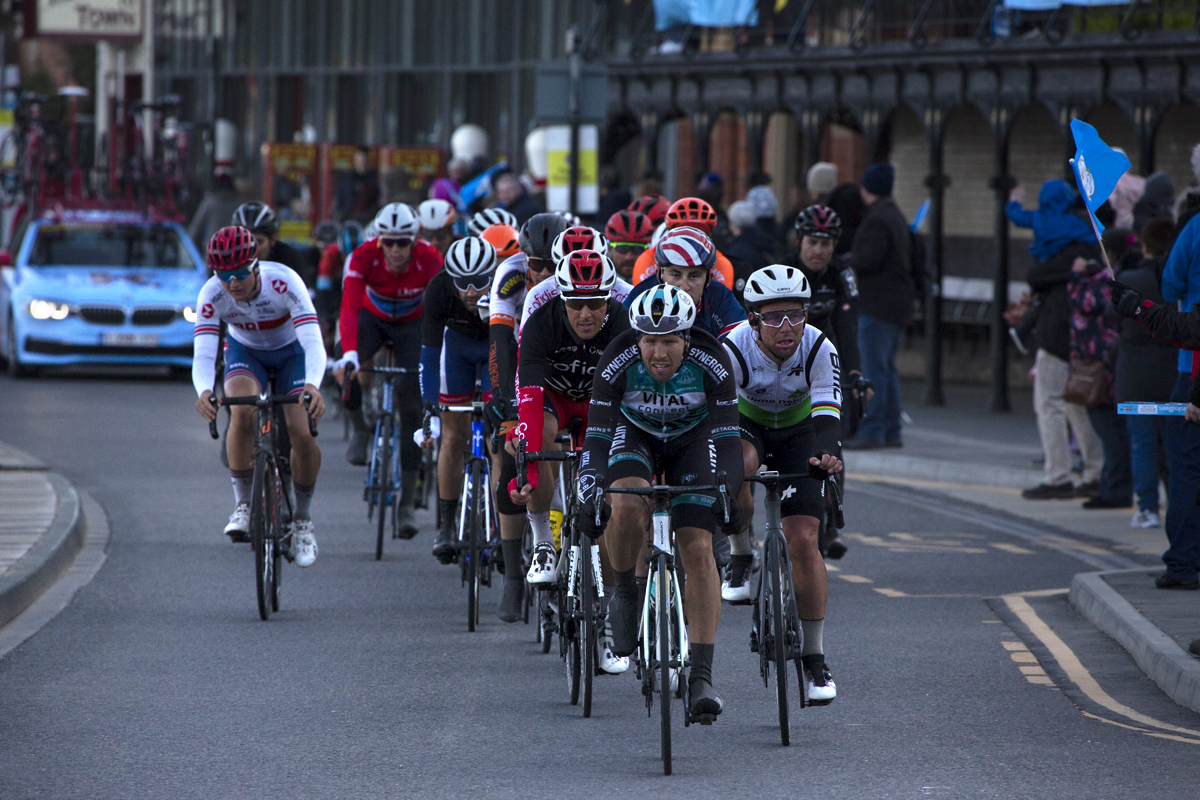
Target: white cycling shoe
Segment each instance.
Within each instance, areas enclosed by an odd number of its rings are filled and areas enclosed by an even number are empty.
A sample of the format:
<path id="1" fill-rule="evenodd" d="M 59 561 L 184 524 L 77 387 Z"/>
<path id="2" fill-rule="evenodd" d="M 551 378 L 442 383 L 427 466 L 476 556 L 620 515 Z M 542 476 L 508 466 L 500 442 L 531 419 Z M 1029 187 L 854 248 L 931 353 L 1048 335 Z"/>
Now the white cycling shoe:
<path id="1" fill-rule="evenodd" d="M 727 579 L 722 582 L 721 595 L 723 601 L 736 605 L 749 604 L 751 599 L 750 584 L 750 578 L 753 562 L 753 555 L 733 555 L 727 572 Z"/>
<path id="2" fill-rule="evenodd" d="M 808 702 L 813 705 L 829 705 L 836 697 L 836 685 L 833 680 L 831 672 L 822 655 L 802 657 L 804 680 L 804 684 Z"/>
<path id="3" fill-rule="evenodd" d="M 556 577 L 556 553 L 552 543 L 540 543 L 535 547 L 532 557 L 532 562 L 525 579 L 532 585 L 544 585 L 553 583 Z"/>
<path id="4" fill-rule="evenodd" d="M 627 671 L 630 665 L 630 659 L 626 657 L 618 657 L 613 654 L 612 649 L 611 638 L 605 634 L 600 637 L 599 647 L 599 667 L 601 672 L 612 675 L 619 675 Z"/>
<path id="5" fill-rule="evenodd" d="M 313 531 L 314 527 L 311 520 L 295 520 L 292 525 L 291 544 L 291 558 L 298 567 L 309 567 L 316 561 L 318 549 Z"/>
<path id="6" fill-rule="evenodd" d="M 230 516 L 228 523 L 223 532 L 236 542 L 249 541 L 250 515 L 250 505 L 246 503 L 236 505 L 234 512 Z"/>

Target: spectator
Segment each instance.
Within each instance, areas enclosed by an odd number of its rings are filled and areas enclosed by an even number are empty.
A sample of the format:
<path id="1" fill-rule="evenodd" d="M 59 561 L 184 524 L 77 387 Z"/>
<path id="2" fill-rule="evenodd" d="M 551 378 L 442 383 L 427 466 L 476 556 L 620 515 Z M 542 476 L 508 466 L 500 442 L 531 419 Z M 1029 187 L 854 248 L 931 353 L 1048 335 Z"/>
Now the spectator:
<path id="1" fill-rule="evenodd" d="M 1090 224 L 1080 217 L 1069 213 L 1076 196 L 1072 187 L 1060 178 L 1043 183 L 1038 196 L 1039 208 L 1032 211 L 1025 211 L 1021 205 L 1024 198 L 1024 187 L 1017 185 L 1010 194 L 1010 199 L 1005 209 L 1007 217 L 1015 226 L 1033 229 L 1034 241 L 1028 252 L 1039 261 L 1045 261 L 1060 252 L 1071 242 L 1091 242 L 1095 240 L 1095 234 Z"/>
<path id="2" fill-rule="evenodd" d="M 1115 397 L 1117 403 L 1143 402 L 1164 403 L 1169 401 L 1176 374 L 1177 349 L 1165 342 L 1156 340 L 1134 319 L 1126 319 L 1121 321 L 1119 347 L 1115 376 Z M 1137 511 L 1130 522 L 1132 527 L 1147 528 L 1159 526 L 1159 450 L 1163 442 L 1165 417 L 1132 415 L 1125 417 L 1131 442 L 1133 484 L 1137 500 Z M 1142 236 L 1144 259 L 1134 268 L 1118 273 L 1118 280 L 1152 302 L 1164 303 L 1160 288 L 1165 250 L 1173 235 L 1175 225 L 1166 219 L 1155 219 L 1147 223 Z"/>
<path id="3" fill-rule="evenodd" d="M 1199 589 L 1198 572 L 1200 565 L 1200 507 L 1193 502 L 1200 479 L 1200 426 L 1175 416 L 1164 421 L 1164 436 L 1169 472 L 1168 505 L 1165 528 L 1170 546 L 1163 556 L 1167 571 L 1156 580 L 1156 586 L 1165 589 Z M 1180 302 L 1180 311 L 1190 312 L 1200 298 L 1200 217 L 1194 215 L 1179 233 L 1169 252 L 1162 276 L 1162 296 L 1169 303 Z M 1197 361 L 1194 351 L 1180 350 L 1177 364 L 1177 378 L 1170 398 L 1170 402 L 1188 402 Z"/>
<path id="4" fill-rule="evenodd" d="M 498 202 L 499 207 L 510 212 L 518 219 L 518 229 L 531 217 L 539 213 L 543 213 L 544 209 L 530 196 L 517 176 L 511 173 L 503 173 L 495 179 L 493 184 Z"/>
<path id="5" fill-rule="evenodd" d="M 370 148 L 360 145 L 356 149 L 353 155 L 353 170 L 343 175 L 338 184 L 335 206 L 335 215 L 341 221 L 353 219 L 364 225 L 373 219 L 380 205 L 379 172 L 369 168 Z"/>
<path id="6" fill-rule="evenodd" d="M 867 209 L 853 239 L 853 251 L 860 295 L 859 343 L 864 377 L 873 383 L 876 394 L 867 408 L 857 434 L 843 443 L 845 449 L 870 449 L 902 446 L 898 373 L 896 359 L 903 331 L 911 320 L 914 296 L 914 286 L 910 264 L 910 238 L 906 220 L 892 197 L 895 170 L 890 163 L 882 162 L 870 166 L 862 177 L 861 196 Z"/>
<path id="7" fill-rule="evenodd" d="M 1115 214 L 1113 225 L 1119 228 L 1132 229 L 1134 225 L 1133 209 L 1135 204 L 1140 200 L 1144 192 L 1146 179 L 1127 171 L 1121 176 L 1107 202 L 1112 206 Z M 1113 148 L 1119 152 L 1121 148 Z"/>
<path id="8" fill-rule="evenodd" d="M 716 223 L 709 235 L 719 251 L 723 253 L 728 246 L 732 239 L 729 228 L 727 215 L 723 205 L 724 190 L 722 177 L 717 172 L 710 172 L 705 174 L 699 179 L 695 196 L 707 202 L 715 212 L 717 217 Z"/>
<path id="9" fill-rule="evenodd" d="M 1083 503 L 1084 509 L 1123 508 L 1130 506 L 1132 490 L 1130 443 L 1128 429 L 1118 414 L 1115 402 L 1114 375 L 1119 329 L 1115 319 L 1105 319 L 1105 309 L 1111 297 L 1111 291 L 1105 282 L 1105 269 L 1100 262 L 1077 257 L 1073 260 L 1067 292 L 1071 302 L 1070 353 L 1072 360 L 1104 362 L 1104 402 L 1086 406 L 1088 418 L 1100 440 L 1104 456 L 1097 494 Z"/>
<path id="10" fill-rule="evenodd" d="M 827 205 L 834 210 L 842 221 L 842 231 L 834 252 L 835 257 L 851 252 L 852 246 L 856 232 L 863 219 L 866 209 L 858 186 L 852 183 L 845 183 L 837 186 L 830 192 Z"/>
<path id="11" fill-rule="evenodd" d="M 837 187 L 838 175 L 838 165 L 828 162 L 816 162 L 808 171 L 806 178 L 806 186 L 809 197 L 809 202 L 803 205 L 830 205 L 828 201 L 833 190 Z"/>
<path id="12" fill-rule="evenodd" d="M 601 193 L 597 215 L 598 220 L 609 220 L 614 214 L 628 206 L 634 199 L 630 191 L 619 186 L 619 177 L 615 168 L 611 165 L 604 165 L 599 171 L 599 187 Z"/>
<path id="13" fill-rule="evenodd" d="M 663 196 L 662 172 L 655 171 L 647 171 L 638 182 L 634 190 L 634 199 L 635 201 L 643 197 L 650 196 Z"/>
<path id="14" fill-rule="evenodd" d="M 433 181 L 430 187 L 428 199 L 440 199 L 448 201 L 457 208 L 459 204 L 461 188 L 468 175 L 469 165 L 467 161 L 460 159 L 452 159 L 447 165 L 447 176 L 438 178 Z"/>
<path id="15" fill-rule="evenodd" d="M 1176 203 L 1177 217 L 1174 237 L 1178 236 L 1183 229 L 1200 210 L 1200 143 L 1193 148 L 1191 155 L 1191 165 L 1195 182 L 1192 188 L 1181 194 Z M 1171 252 L 1175 239 L 1173 238 L 1164 252 L 1164 257 Z"/>
<path id="16" fill-rule="evenodd" d="M 756 224 L 763 229 L 774 240 L 779 241 L 779 233 L 777 229 L 778 201 L 770 187 L 771 177 L 764 173 L 756 173 L 749 178 L 751 187 L 747 193 L 745 200 L 753 206 L 756 214 Z"/>
<path id="17" fill-rule="evenodd" d="M 754 207 L 747 199 L 733 203 L 728 210 L 729 229 L 734 238 L 724 252 L 732 265 L 734 275 L 733 290 L 740 304 L 745 282 L 753 272 L 767 266 L 775 261 L 775 242 L 762 227 L 757 224 L 757 215 Z"/>
<path id="18" fill-rule="evenodd" d="M 189 236 L 203 253 L 212 234 L 222 227 L 225 227 L 242 200 L 235 188 L 231 177 L 225 169 L 218 169 L 212 181 L 192 219 L 188 229 Z"/>
<path id="19" fill-rule="evenodd" d="M 1139 236 L 1146 223 L 1155 218 L 1165 218 L 1174 221 L 1174 210 L 1175 190 L 1172 178 L 1164 172 L 1155 172 L 1146 178 L 1144 193 L 1133 208 L 1134 223 L 1133 230 Z"/>

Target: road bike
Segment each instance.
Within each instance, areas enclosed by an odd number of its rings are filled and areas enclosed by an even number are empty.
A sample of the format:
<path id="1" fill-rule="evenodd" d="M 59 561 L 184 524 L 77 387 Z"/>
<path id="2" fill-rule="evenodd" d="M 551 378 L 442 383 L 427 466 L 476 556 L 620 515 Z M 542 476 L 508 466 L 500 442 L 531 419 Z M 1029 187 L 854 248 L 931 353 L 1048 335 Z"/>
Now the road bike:
<path id="1" fill-rule="evenodd" d="M 460 566 L 462 583 L 468 589 L 468 631 L 474 632 L 479 619 L 480 593 L 482 587 L 490 587 L 496 560 L 495 553 L 499 548 L 499 525 L 491 485 L 490 464 L 485 448 L 484 402 L 481 381 L 477 379 L 471 405 L 441 406 L 441 410 L 451 412 L 469 412 L 471 416 L 471 442 L 464 466 L 464 495 L 459 511 L 455 558 Z M 426 438 L 430 435 L 428 414 L 424 423 Z"/>
<path id="2" fill-rule="evenodd" d="M 538 621 L 535 631 L 537 643 L 541 644 L 543 654 L 548 654 L 551 648 L 554 634 L 559 632 L 558 616 L 561 606 L 557 590 L 559 583 L 534 585 L 526 581 L 527 619 L 529 609 L 536 604 L 536 617 Z M 532 529 L 527 521 L 523 534 L 523 554 L 526 572 L 532 563 L 534 550 Z M 554 442 L 562 447 L 571 444 L 571 434 L 564 429 L 557 434 Z M 566 509 L 566 501 L 561 481 L 556 488 L 557 496 L 563 508 Z M 565 657 L 565 651 L 560 641 L 560 656 Z M 555 546 L 561 551 L 561 526 L 560 528 L 560 539 Z"/>
<path id="3" fill-rule="evenodd" d="M 659 696 L 661 746 L 664 774 L 672 773 L 671 710 L 670 694 L 684 701 L 684 727 L 694 724 L 711 725 L 716 716 L 709 714 L 691 715 L 687 686 L 687 669 L 690 665 L 690 646 L 684 614 L 682 576 L 677 565 L 674 530 L 671 524 L 671 499 L 681 495 L 716 491 L 723 507 L 724 521 L 729 522 L 729 497 L 724 472 L 717 472 L 715 485 L 672 486 L 657 484 L 648 487 L 606 488 L 603 481 L 597 481 L 595 525 L 600 528 L 602 503 L 605 494 L 627 494 L 650 498 L 652 502 L 651 523 L 649 528 L 647 589 L 641 614 L 637 665 L 648 715 L 652 710 L 655 695 Z M 672 673 L 676 675 L 676 688 L 672 688 Z"/>
<path id="4" fill-rule="evenodd" d="M 286 437 L 286 422 L 281 411 L 283 405 L 303 403 L 307 410 L 312 398 L 308 392 L 298 395 L 274 395 L 265 393 L 255 395 L 219 398 L 210 394 L 212 406 L 254 405 L 257 409 L 254 442 L 254 464 L 250 516 L 250 537 L 255 556 L 256 588 L 260 618 L 265 622 L 280 606 L 281 573 L 282 557 L 290 559 L 290 542 L 293 505 L 282 474 L 286 471 L 276 443 L 278 434 Z M 209 424 L 210 435 L 215 439 L 220 438 L 215 418 Z M 309 429 L 313 436 L 317 435 L 316 421 L 308 416 Z"/>
<path id="5" fill-rule="evenodd" d="M 782 493 L 790 481 L 809 479 L 809 474 L 782 474 L 772 471 L 765 471 L 753 476 L 746 476 L 744 480 L 762 484 L 766 491 L 765 505 L 767 522 L 763 542 L 763 562 L 759 577 L 759 586 L 753 603 L 751 651 L 758 654 L 760 673 L 765 686 L 769 686 L 771 670 L 774 665 L 781 741 L 784 746 L 790 745 L 790 726 L 787 693 L 787 662 L 793 661 L 797 676 L 801 709 L 808 706 L 802 660 L 803 635 L 798 614 L 787 543 L 783 531 L 781 513 Z M 833 512 L 832 523 L 839 529 L 845 526 L 839 485 L 834 475 L 828 475 L 823 484 L 822 493 L 832 500 Z"/>

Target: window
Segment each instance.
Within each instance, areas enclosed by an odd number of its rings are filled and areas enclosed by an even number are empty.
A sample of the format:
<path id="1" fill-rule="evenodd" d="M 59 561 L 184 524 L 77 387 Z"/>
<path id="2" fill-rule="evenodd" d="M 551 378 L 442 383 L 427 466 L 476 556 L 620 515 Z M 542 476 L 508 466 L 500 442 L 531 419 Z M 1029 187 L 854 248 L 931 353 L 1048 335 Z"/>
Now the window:
<path id="1" fill-rule="evenodd" d="M 98 224 L 69 223 L 65 224 L 47 224 L 39 225 L 28 263 L 32 267 L 57 266 L 195 269 L 196 265 L 191 258 L 176 228 L 160 225 Z"/>

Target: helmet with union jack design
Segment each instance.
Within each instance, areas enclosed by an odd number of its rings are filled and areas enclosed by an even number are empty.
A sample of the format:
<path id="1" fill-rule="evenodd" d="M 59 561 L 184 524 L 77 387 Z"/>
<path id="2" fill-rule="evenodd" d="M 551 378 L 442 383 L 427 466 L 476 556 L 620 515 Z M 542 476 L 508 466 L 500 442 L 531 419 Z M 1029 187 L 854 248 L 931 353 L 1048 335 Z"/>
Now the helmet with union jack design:
<path id="1" fill-rule="evenodd" d="M 209 240 L 207 254 L 208 265 L 216 272 L 234 271 L 247 266 L 253 266 L 257 260 L 258 252 L 257 240 L 248 228 L 238 225 L 230 225 L 217 230 Z"/>
<path id="2" fill-rule="evenodd" d="M 567 257 L 559 261 L 555 269 L 554 279 L 561 296 L 565 298 L 608 298 L 615 283 L 616 275 L 614 266 L 608 257 L 596 251 L 586 249 L 569 252 Z"/>
<path id="3" fill-rule="evenodd" d="M 556 264 L 565 258 L 569 253 L 579 250 L 593 250 L 607 257 L 608 243 L 603 234 L 587 226 L 579 225 L 567 228 L 556 238 L 552 247 L 552 259 Z"/>
<path id="4" fill-rule="evenodd" d="M 654 249 L 654 262 L 660 269 L 669 266 L 688 268 L 693 267 L 711 269 L 717 262 L 717 251 L 711 240 L 705 232 L 693 227 L 682 227 L 667 230 Z"/>

